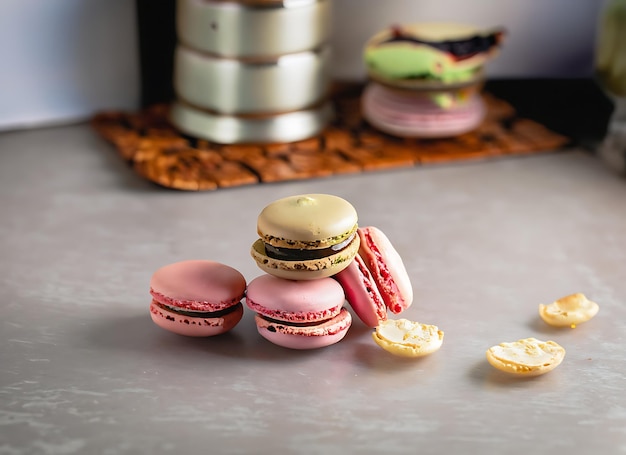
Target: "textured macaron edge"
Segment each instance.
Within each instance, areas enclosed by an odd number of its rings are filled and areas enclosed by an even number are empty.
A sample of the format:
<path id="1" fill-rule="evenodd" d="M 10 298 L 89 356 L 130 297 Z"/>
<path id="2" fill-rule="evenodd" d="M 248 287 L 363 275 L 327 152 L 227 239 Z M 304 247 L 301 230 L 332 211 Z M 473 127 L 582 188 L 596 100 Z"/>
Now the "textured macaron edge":
<path id="1" fill-rule="evenodd" d="M 387 237 L 380 229 L 372 226 L 358 228 L 358 233 L 361 241 L 358 254 L 363 258 L 364 262 L 369 270 L 388 309 L 394 314 L 398 314 L 410 307 L 413 300 L 413 289 L 407 271 L 399 254 Z"/>
<path id="2" fill-rule="evenodd" d="M 250 253 L 260 269 L 268 273 L 282 278 L 300 280 L 314 279 L 331 276 L 346 268 L 354 258 L 359 250 L 360 242 L 359 236 L 355 235 L 352 241 L 342 250 L 334 254 L 324 258 L 301 261 L 288 261 L 276 259 L 266 256 L 264 239 L 257 239 L 253 244 L 251 248 Z"/>
<path id="3" fill-rule="evenodd" d="M 312 349 L 324 347 L 337 343 L 344 338 L 352 323 L 352 317 L 347 309 L 343 308 L 338 315 L 330 319 L 315 325 L 297 326 L 278 321 L 271 321 L 264 318 L 258 314 L 255 315 L 255 321 L 258 331 L 261 336 L 274 344 L 288 348 L 295 349 Z"/>
<path id="4" fill-rule="evenodd" d="M 229 331 L 239 323 L 243 315 L 243 304 L 240 303 L 230 311 L 217 317 L 208 317 L 205 312 L 202 316 L 195 317 L 176 313 L 158 305 L 157 301 L 153 300 L 150 305 L 150 313 L 152 321 L 158 326 L 166 330 L 180 335 L 196 337 L 206 337 L 218 335 Z"/>
<path id="5" fill-rule="evenodd" d="M 216 302 L 193 300 L 173 299 L 150 288 L 150 293 L 156 301 L 164 305 L 176 308 L 184 309 L 189 311 L 208 312 L 215 312 L 227 309 L 239 303 L 245 297 L 245 289 L 243 293 L 232 299 L 227 301 Z"/>
<path id="6" fill-rule="evenodd" d="M 358 228 L 358 224 L 356 222 L 351 229 L 342 233 L 328 237 L 325 237 L 310 241 L 300 240 L 283 237 L 277 237 L 273 235 L 264 233 L 260 231 L 257 232 L 263 241 L 263 242 L 276 247 L 295 249 L 321 249 L 331 247 L 345 241 L 355 234 Z"/>
<path id="7" fill-rule="evenodd" d="M 246 305 L 252 310 L 261 315 L 280 321 L 296 323 L 304 323 L 322 321 L 335 317 L 342 310 L 343 303 L 331 308 L 322 309 L 315 313 L 311 312 L 288 311 L 274 310 L 270 309 L 247 298 L 246 301 Z"/>

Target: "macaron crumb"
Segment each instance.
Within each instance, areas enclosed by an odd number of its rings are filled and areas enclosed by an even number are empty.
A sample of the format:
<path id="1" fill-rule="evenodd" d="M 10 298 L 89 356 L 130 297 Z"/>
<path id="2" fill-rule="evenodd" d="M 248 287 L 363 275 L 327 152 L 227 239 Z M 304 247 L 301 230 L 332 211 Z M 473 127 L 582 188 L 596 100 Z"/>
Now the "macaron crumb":
<path id="1" fill-rule="evenodd" d="M 589 321 L 599 312 L 599 305 L 588 299 L 583 293 L 576 293 L 561 298 L 549 304 L 539 304 L 539 314 L 543 321 L 552 326 L 557 327 L 566 327 L 575 328 L 578 324 Z"/>
<path id="2" fill-rule="evenodd" d="M 404 319 L 387 319 L 378 325 L 372 335 L 376 344 L 386 351 L 394 355 L 404 357 L 415 358 L 425 356 L 434 353 L 442 346 L 444 334 L 437 326 L 425 324 Z"/>

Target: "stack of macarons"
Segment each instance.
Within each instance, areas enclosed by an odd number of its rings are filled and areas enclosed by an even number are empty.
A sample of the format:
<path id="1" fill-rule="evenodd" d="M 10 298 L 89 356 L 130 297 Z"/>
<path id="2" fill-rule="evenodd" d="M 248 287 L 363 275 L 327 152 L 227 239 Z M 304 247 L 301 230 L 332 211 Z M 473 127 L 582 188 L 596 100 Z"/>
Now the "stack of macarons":
<path id="1" fill-rule="evenodd" d="M 352 315 L 344 308 L 345 296 L 342 286 L 332 277 L 348 266 L 357 254 L 360 242 L 357 232 L 357 212 L 351 204 L 340 197 L 324 194 L 307 194 L 282 198 L 267 205 L 260 213 L 257 220 L 257 232 L 260 238 L 252 245 L 251 254 L 257 264 L 266 274 L 253 279 L 249 284 L 246 296 L 246 305 L 256 313 L 255 320 L 258 331 L 262 336 L 275 344 L 294 349 L 311 349 L 330 345 L 342 340 L 352 323 Z"/>
<path id="2" fill-rule="evenodd" d="M 246 295 L 246 305 L 256 313 L 255 320 L 259 333 L 271 342 L 288 348 L 303 349 L 317 348 L 334 344 L 343 338 L 352 324 L 352 315 L 343 305 L 347 301 L 361 320 L 371 328 L 387 319 L 387 308 L 397 314 L 412 304 L 413 294 L 410 281 L 400 257 L 387 238 L 381 231 L 373 227 L 359 228 L 357 213 L 352 205 L 340 197 L 324 194 L 303 194 L 280 199 L 266 206 L 258 216 L 257 231 L 260 237 L 252 246 L 251 254 L 257 264 L 266 274 L 256 278 L 249 283 Z"/>
<path id="3" fill-rule="evenodd" d="M 469 25 L 446 23 L 417 23 L 390 27 L 374 35 L 366 44 L 364 52 L 365 65 L 370 81 L 363 94 L 362 105 L 363 115 L 372 126 L 389 134 L 402 137 L 435 138 L 456 136 L 471 131 L 480 125 L 486 114 L 485 106 L 480 94 L 484 80 L 484 65 L 496 55 L 505 34 L 501 29 L 484 31 Z"/>
<path id="4" fill-rule="evenodd" d="M 369 327 L 376 328 L 387 321 L 387 312 L 400 313 L 409 307 L 414 299 L 410 280 L 400 256 L 384 233 L 375 227 L 358 227 L 357 211 L 349 202 L 337 196 L 326 194 L 304 194 L 279 199 L 269 204 L 260 212 L 257 222 L 258 239 L 252 245 L 251 254 L 257 264 L 265 273 L 247 283 L 243 275 L 232 267 L 210 260 L 186 260 L 161 267 L 153 275 L 150 282 L 151 303 L 150 310 L 152 320 L 163 329 L 185 336 L 205 337 L 223 334 L 237 325 L 242 318 L 244 298 L 247 307 L 255 313 L 255 324 L 260 335 L 276 345 L 294 349 L 313 349 L 332 345 L 343 339 L 352 324 L 353 316 L 345 304 L 349 304 L 357 318 Z"/>

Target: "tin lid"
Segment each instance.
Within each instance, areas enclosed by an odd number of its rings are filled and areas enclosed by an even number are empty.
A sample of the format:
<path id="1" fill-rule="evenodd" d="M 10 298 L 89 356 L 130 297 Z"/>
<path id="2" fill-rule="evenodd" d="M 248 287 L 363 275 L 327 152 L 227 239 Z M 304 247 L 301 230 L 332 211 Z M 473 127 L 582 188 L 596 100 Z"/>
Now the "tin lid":
<path id="1" fill-rule="evenodd" d="M 331 0 L 249 0 L 241 2 L 227 1 L 177 0 L 176 30 L 179 42 L 191 48 L 219 56 L 236 58 L 247 57 L 263 57 L 274 56 L 314 49 L 329 41 L 331 30 Z"/>

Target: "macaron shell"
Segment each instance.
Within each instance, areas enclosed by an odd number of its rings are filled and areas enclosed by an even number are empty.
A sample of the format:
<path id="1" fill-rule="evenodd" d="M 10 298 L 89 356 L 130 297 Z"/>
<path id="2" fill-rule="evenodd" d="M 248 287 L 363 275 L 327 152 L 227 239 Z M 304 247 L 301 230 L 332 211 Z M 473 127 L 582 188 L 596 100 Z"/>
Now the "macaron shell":
<path id="1" fill-rule="evenodd" d="M 380 324 L 372 334 L 373 339 L 377 345 L 394 355 L 413 358 L 428 355 L 438 350 L 441 346 L 443 342 L 444 332 L 434 325 L 425 324 L 405 319 L 392 320 L 390 319 Z"/>
<path id="2" fill-rule="evenodd" d="M 254 279 L 249 283 L 246 295 L 246 304 L 251 310 L 273 319 L 290 322 L 301 323 L 321 321 L 333 318 L 340 312 L 345 300 L 344 291 L 340 284 L 331 278 L 323 278 L 315 280 L 306 280 L 302 281 L 288 280 L 265 274 Z"/>
<path id="3" fill-rule="evenodd" d="M 150 312 L 153 322 L 160 327 L 171 332 L 186 336 L 195 337 L 208 337 L 222 334 L 230 330 L 238 324 L 243 315 L 243 305 L 240 303 L 230 312 L 221 316 L 213 318 L 201 317 L 192 317 L 175 313 L 158 306 L 154 300 L 150 306 Z"/>
<path id="4" fill-rule="evenodd" d="M 286 348 L 302 350 L 320 348 L 332 345 L 343 339 L 351 325 L 352 317 L 344 307 L 339 314 L 333 318 L 317 325 L 311 326 L 296 326 L 285 324 L 275 321 L 268 321 L 259 315 L 255 315 L 255 320 L 259 334 L 272 343 Z"/>
<path id="5" fill-rule="evenodd" d="M 381 321 L 387 320 L 386 306 L 379 292 L 371 274 L 361 258 L 358 254 L 348 267 L 333 277 L 341 284 L 345 293 L 348 302 L 361 321 L 366 325 L 373 328 L 378 326 Z"/>
<path id="6" fill-rule="evenodd" d="M 325 194 L 305 194 L 287 197 L 277 200 L 266 206 L 258 216 L 257 225 L 257 232 L 264 242 L 274 246 L 299 249 L 314 248 L 326 248 L 344 241 L 356 231 L 358 218 L 355 208 L 347 201 L 337 196 Z"/>
<path id="7" fill-rule="evenodd" d="M 219 311 L 239 303 L 245 294 L 246 280 L 240 272 L 233 268 L 215 261 L 205 260 L 186 260 L 161 267 L 153 275 L 150 282 L 150 291 L 153 297 L 159 302 L 166 305 L 192 311 Z"/>
<path id="8" fill-rule="evenodd" d="M 359 253 L 370 272 L 387 307 L 393 313 L 398 314 L 405 310 L 413 303 L 413 289 L 406 269 L 400 256 L 387 237 L 382 231 L 375 227 L 362 227 L 358 231 L 361 242 Z"/>
<path id="9" fill-rule="evenodd" d="M 265 272 L 280 278 L 294 280 L 313 280 L 334 275 L 346 268 L 353 259 L 359 250 L 360 240 L 357 235 L 347 247 L 335 254 L 324 258 L 304 261 L 287 261 L 271 258 L 266 255 L 264 243 L 262 239 L 258 239 L 252 246 L 250 252 L 258 267 Z"/>

